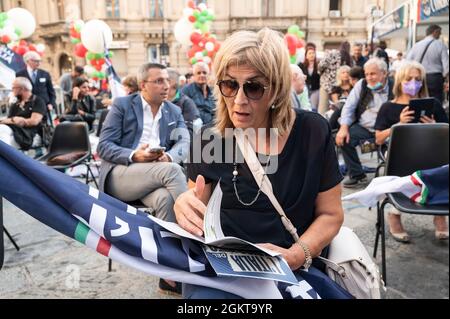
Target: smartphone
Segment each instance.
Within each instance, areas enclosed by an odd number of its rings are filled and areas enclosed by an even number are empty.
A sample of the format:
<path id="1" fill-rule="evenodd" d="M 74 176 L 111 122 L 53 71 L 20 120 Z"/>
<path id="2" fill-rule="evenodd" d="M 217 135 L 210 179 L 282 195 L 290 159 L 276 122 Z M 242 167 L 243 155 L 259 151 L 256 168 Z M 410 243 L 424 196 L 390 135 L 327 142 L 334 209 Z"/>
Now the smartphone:
<path id="1" fill-rule="evenodd" d="M 148 148 L 147 150 L 148 152 L 152 153 L 163 154 L 161 153 L 165 152 L 166 148 L 164 147 L 151 147 L 153 148 Z"/>
<path id="2" fill-rule="evenodd" d="M 423 98 L 419 99 L 411 99 L 409 105 L 409 109 L 415 111 L 414 115 L 414 119 L 411 123 L 419 123 L 422 116 L 432 117 L 434 109 L 435 99 L 433 98 Z"/>

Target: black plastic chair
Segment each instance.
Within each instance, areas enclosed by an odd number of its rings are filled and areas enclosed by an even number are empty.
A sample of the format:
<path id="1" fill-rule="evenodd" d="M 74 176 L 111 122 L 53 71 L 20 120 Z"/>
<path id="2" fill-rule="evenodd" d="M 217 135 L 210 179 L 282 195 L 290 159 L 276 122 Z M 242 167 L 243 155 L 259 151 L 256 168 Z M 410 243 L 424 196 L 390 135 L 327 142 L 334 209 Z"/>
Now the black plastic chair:
<path id="1" fill-rule="evenodd" d="M 86 184 L 89 184 L 90 180 L 89 176 L 91 176 L 93 181 L 98 189 L 98 184 L 94 175 L 90 167 L 90 161 L 92 158 L 91 147 L 89 139 L 88 127 L 86 123 L 82 122 L 65 122 L 57 125 L 47 154 L 37 160 L 47 165 L 47 161 L 54 157 L 75 152 L 84 152 L 85 154 L 79 158 L 65 165 L 55 165 L 49 166 L 58 170 L 62 170 L 83 164 L 87 167 L 86 178 Z"/>
<path id="2" fill-rule="evenodd" d="M 391 137 L 386 158 L 385 172 L 384 176 L 407 176 L 418 170 L 424 170 L 439 167 L 449 163 L 449 125 L 445 123 L 440 123 L 436 124 L 399 124 L 392 127 Z M 376 257 L 379 238 L 381 234 L 382 262 L 382 276 L 386 285 L 385 229 L 384 210 L 386 205 L 390 204 L 403 213 L 429 215 L 449 215 L 449 209 L 448 205 L 421 205 L 413 202 L 403 194 L 399 193 L 391 193 L 380 203 L 377 204 L 377 218 L 375 243 L 373 256 Z"/>

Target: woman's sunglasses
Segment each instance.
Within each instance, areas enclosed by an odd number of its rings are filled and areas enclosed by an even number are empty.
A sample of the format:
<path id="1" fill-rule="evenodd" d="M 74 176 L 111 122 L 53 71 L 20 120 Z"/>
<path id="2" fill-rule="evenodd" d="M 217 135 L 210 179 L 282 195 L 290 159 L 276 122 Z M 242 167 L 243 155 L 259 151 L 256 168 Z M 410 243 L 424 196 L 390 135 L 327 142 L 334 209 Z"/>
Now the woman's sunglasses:
<path id="1" fill-rule="evenodd" d="M 258 100 L 262 98 L 265 92 L 265 90 L 270 87 L 266 87 L 261 84 L 257 82 L 247 81 L 242 85 L 244 93 L 246 97 L 252 100 Z M 240 88 L 240 84 L 235 80 L 222 80 L 217 83 L 221 93 L 224 97 L 229 98 L 236 97 Z"/>

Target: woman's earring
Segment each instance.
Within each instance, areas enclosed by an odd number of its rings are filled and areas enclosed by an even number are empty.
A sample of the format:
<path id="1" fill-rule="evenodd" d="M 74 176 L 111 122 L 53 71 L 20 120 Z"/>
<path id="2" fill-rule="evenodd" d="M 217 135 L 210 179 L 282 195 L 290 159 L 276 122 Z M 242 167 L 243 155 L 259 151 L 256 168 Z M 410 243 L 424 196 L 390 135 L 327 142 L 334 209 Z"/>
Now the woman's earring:
<path id="1" fill-rule="evenodd" d="M 273 111 L 276 107 L 274 103 L 271 107 L 271 108 Z"/>

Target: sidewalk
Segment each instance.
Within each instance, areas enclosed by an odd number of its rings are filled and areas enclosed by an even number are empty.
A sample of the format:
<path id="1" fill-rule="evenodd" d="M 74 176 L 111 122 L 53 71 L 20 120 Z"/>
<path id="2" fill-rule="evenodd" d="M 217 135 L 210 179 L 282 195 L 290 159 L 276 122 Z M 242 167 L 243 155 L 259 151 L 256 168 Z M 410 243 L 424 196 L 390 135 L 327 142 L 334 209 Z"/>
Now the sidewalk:
<path id="1" fill-rule="evenodd" d="M 5 235 L 5 266 L 0 272 L 0 298 L 14 299 L 19 298 L 80 298 L 87 299 L 108 298 L 153 299 L 174 297 L 162 295 L 158 292 L 158 278 L 146 275 L 130 268 L 113 263 L 113 271 L 108 273 L 108 259 L 77 242 L 58 233 L 19 210 L 4 200 L 4 224 L 22 249 L 18 253 Z M 384 297 L 389 299 L 398 298 L 449 298 L 449 250 L 448 241 L 437 241 L 434 237 L 434 227 L 432 218 L 412 215 L 403 215 L 404 225 L 413 240 L 410 244 L 400 244 L 387 235 L 386 245 L 388 287 Z M 371 211 L 355 203 L 344 203 L 345 215 L 345 225 L 352 228 L 364 243 L 370 254 L 372 255 L 375 235 L 376 209 Z M 366 154 L 363 158 L 363 165 L 374 167 L 376 159 Z M 379 266 L 381 261 L 380 249 L 376 257 Z M 345 195 L 355 190 L 345 190 Z"/>

